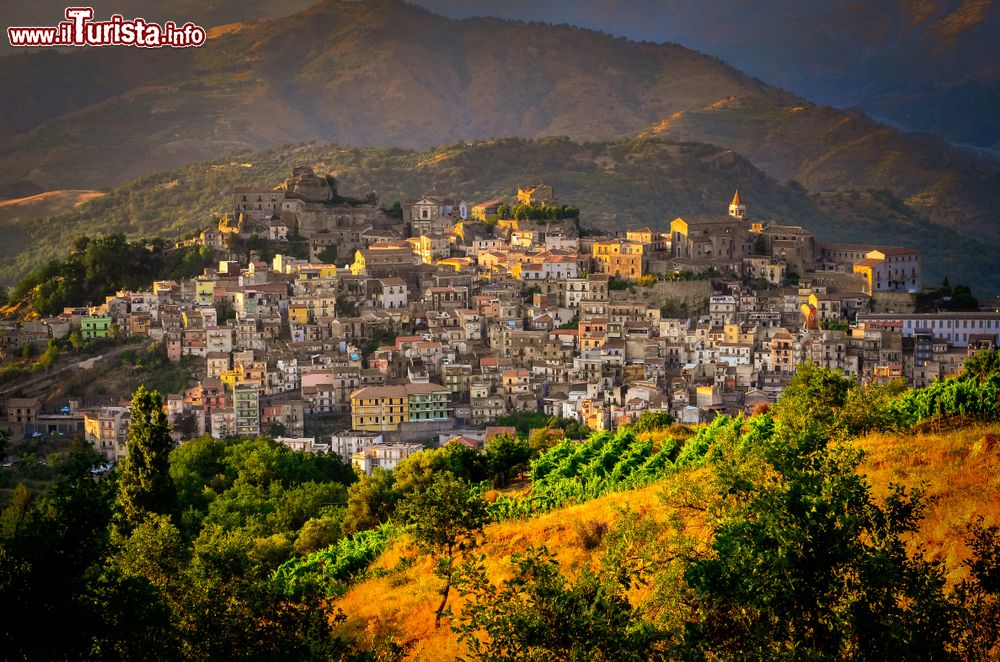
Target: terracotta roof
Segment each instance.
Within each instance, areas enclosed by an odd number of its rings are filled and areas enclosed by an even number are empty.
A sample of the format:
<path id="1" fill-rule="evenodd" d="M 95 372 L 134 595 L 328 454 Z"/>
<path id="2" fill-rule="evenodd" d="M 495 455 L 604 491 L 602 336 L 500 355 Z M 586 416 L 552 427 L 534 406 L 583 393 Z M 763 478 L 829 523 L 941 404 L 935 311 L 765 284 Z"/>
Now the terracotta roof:
<path id="1" fill-rule="evenodd" d="M 738 189 L 737 189 L 732 200 L 731 205 L 742 205 L 743 203 Z"/>

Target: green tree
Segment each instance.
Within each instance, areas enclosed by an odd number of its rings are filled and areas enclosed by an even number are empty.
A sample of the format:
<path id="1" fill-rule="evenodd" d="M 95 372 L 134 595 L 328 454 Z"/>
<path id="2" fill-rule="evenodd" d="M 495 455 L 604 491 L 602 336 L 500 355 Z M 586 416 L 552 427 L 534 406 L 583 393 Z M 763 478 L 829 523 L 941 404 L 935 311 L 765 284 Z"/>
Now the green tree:
<path id="1" fill-rule="evenodd" d="M 343 530 L 346 535 L 374 528 L 388 520 L 395 511 L 400 496 L 395 487 L 395 477 L 393 472 L 380 468 L 375 468 L 370 476 L 363 476 L 360 481 L 350 486 L 348 493 L 348 505 L 343 524 Z"/>
<path id="2" fill-rule="evenodd" d="M 141 385 L 132 396 L 131 419 L 126 438 L 126 455 L 119 468 L 117 505 L 120 513 L 122 531 L 129 531 L 140 523 L 150 514 L 172 515 L 176 512 L 177 504 L 176 488 L 169 474 L 169 453 L 173 444 L 161 397 L 156 391 L 151 392 Z"/>
<path id="3" fill-rule="evenodd" d="M 342 316 L 356 316 L 358 312 L 356 303 L 351 299 L 344 295 L 338 295 L 336 298 L 336 309 L 338 314 Z"/>
<path id="4" fill-rule="evenodd" d="M 294 551 L 300 555 L 306 555 L 319 550 L 324 549 L 335 543 L 340 539 L 342 532 L 342 519 L 335 516 L 322 516 L 324 517 L 310 519 L 303 526 L 294 544 Z"/>
<path id="5" fill-rule="evenodd" d="M 673 416 L 666 412 L 662 412 L 644 411 L 632 426 L 634 432 L 639 433 L 650 432 L 668 427 L 674 422 Z"/>
<path id="6" fill-rule="evenodd" d="M 7 458 L 10 447 L 10 432 L 7 430 L 0 430 L 0 462 L 5 462 Z"/>
<path id="7" fill-rule="evenodd" d="M 0 604 L 9 606 L 0 622 L 0 639 L 5 659 L 82 659 L 88 656 L 93 636 L 105 627 L 115 605 L 107 605 L 109 609 L 96 609 L 90 598 L 92 577 L 97 574 L 107 552 L 108 532 L 113 494 L 111 481 L 94 481 L 89 471 L 98 460 L 88 449 L 76 449 L 60 467 L 61 477 L 47 494 L 33 498 L 24 490 L 18 490 L 0 520 Z M 52 636 L 52 614 L 64 619 L 57 636 Z"/>
<path id="8" fill-rule="evenodd" d="M 547 549 L 529 549 L 510 558 L 514 576 L 495 585 L 490 582 L 482 559 L 466 561 L 456 572 L 456 588 L 467 600 L 458 621 L 452 628 L 477 659 L 506 660 L 608 661 L 657 659 L 663 655 L 660 643 L 665 637 L 629 603 L 622 586 L 586 569 L 572 582 L 559 571 L 559 564 Z"/>
<path id="9" fill-rule="evenodd" d="M 997 659 L 1000 654 L 1000 527 L 984 525 L 981 515 L 967 527 L 966 541 L 973 554 L 963 564 L 968 571 L 968 577 L 961 581 L 956 590 L 956 601 L 964 607 L 962 628 L 957 648 L 966 659 L 983 660 Z"/>
<path id="10" fill-rule="evenodd" d="M 441 591 L 441 600 L 435 612 L 435 623 L 438 624 L 446 608 L 458 557 L 465 551 L 475 546 L 488 517 L 485 501 L 464 482 L 447 472 L 437 475 L 426 490 L 412 494 L 401 506 L 401 513 L 404 519 L 412 524 L 412 536 L 419 550 L 437 557 L 436 574 L 446 582 Z"/>
<path id="11" fill-rule="evenodd" d="M 85 342 L 77 331 L 72 331 L 69 335 L 68 340 L 70 345 L 74 351 L 79 352 L 86 346 L 86 342 Z"/>
<path id="12" fill-rule="evenodd" d="M 984 350 L 975 353 L 971 356 L 967 358 L 963 364 L 959 379 L 964 380 L 984 381 L 988 379 L 993 375 L 1000 376 L 1000 350 Z"/>
<path id="13" fill-rule="evenodd" d="M 403 499 L 413 493 L 421 492 L 429 487 L 438 474 L 451 470 L 452 464 L 449 458 L 449 453 L 444 449 L 431 449 L 412 454 L 397 465 L 393 472 L 395 479 L 395 489 Z"/>
<path id="14" fill-rule="evenodd" d="M 796 373 L 772 411 L 775 417 L 788 427 L 795 430 L 803 430 L 810 425 L 815 425 L 825 431 L 833 429 L 837 424 L 840 409 L 845 405 L 849 391 L 855 383 L 838 371 L 806 363 L 798 366 Z"/>
<path id="15" fill-rule="evenodd" d="M 920 495 L 894 487 L 882 503 L 873 498 L 868 484 L 858 472 L 859 453 L 845 446 L 833 444 L 813 425 L 802 431 L 779 426 L 777 433 L 750 441 L 737 437 L 719 438 L 714 449 L 717 500 L 709 506 L 706 519 L 715 523 L 710 553 L 694 561 L 683 574 L 694 593 L 697 612 L 686 633 L 692 656 L 720 659 L 772 659 L 792 655 L 801 659 L 829 659 L 845 657 L 857 659 L 944 659 L 957 613 L 944 594 L 945 576 L 939 563 L 925 561 L 922 553 L 910 554 L 905 541 L 920 521 L 922 505 Z"/>
<path id="16" fill-rule="evenodd" d="M 506 487 L 513 475 L 523 471 L 533 454 L 533 449 L 529 442 L 514 435 L 507 434 L 493 436 L 488 445 L 486 451 L 489 470 L 494 485 L 498 487 Z"/>
<path id="17" fill-rule="evenodd" d="M 568 436 L 566 432 L 562 428 L 546 426 L 546 427 L 536 429 L 531 432 L 527 440 L 528 444 L 531 448 L 533 457 L 540 455 L 557 444 Z"/>
<path id="18" fill-rule="evenodd" d="M 338 252 L 336 244 L 330 244 L 323 249 L 317 256 L 320 262 L 331 264 L 335 264 L 336 262 Z"/>
<path id="19" fill-rule="evenodd" d="M 57 360 L 59 353 L 59 349 L 55 339 L 50 339 L 46 351 L 41 355 L 39 357 L 36 363 L 39 367 L 47 371 Z"/>
<path id="20" fill-rule="evenodd" d="M 456 476 L 470 483 L 478 483 L 489 478 L 488 458 L 482 450 L 470 447 L 457 442 L 452 442 L 438 451 L 447 459 L 448 470 Z"/>

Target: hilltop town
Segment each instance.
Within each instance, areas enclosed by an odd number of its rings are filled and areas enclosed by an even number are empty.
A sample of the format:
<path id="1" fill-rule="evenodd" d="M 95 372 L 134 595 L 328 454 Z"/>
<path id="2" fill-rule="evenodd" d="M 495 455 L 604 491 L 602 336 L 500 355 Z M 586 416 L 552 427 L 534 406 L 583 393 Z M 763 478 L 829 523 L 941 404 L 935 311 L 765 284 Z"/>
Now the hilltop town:
<path id="1" fill-rule="evenodd" d="M 297 450 L 334 452 L 369 474 L 374 467 L 389 468 L 419 449 L 455 440 L 477 448 L 516 419 L 572 421 L 593 431 L 619 429 L 647 412 L 663 412 L 684 423 L 708 422 L 718 415 L 752 411 L 775 402 L 801 362 L 830 367 L 866 383 L 899 380 L 918 387 L 957 372 L 968 355 L 1000 342 L 1000 311 L 923 309 L 920 253 L 895 246 L 820 243 L 809 230 L 754 219 L 751 202 L 738 192 L 712 216 L 677 216 L 666 231 L 628 227 L 607 235 L 585 229 L 580 210 L 545 183 L 523 187 L 510 197 L 475 202 L 435 191 L 385 210 L 370 199 L 343 198 L 334 179 L 297 166 L 279 188 L 237 186 L 227 216 L 186 243 L 208 249 L 218 258 L 196 278 L 154 282 L 142 290 L 117 292 L 99 305 L 68 308 L 60 315 L 29 321 L 3 321 L 4 347 L 9 354 L 77 334 L 83 341 L 112 337 L 153 346 L 171 362 L 192 365 L 192 379 L 181 392 L 163 394 L 175 438 L 269 435 Z M 16 438 L 83 434 L 110 463 L 122 459 L 130 415 L 127 403 L 54 402 L 8 390 L 7 423 Z M 233 246 L 253 238 L 277 247 L 271 260 L 251 251 L 247 260 Z M 292 244 L 308 247 L 304 258 L 281 249 Z"/>

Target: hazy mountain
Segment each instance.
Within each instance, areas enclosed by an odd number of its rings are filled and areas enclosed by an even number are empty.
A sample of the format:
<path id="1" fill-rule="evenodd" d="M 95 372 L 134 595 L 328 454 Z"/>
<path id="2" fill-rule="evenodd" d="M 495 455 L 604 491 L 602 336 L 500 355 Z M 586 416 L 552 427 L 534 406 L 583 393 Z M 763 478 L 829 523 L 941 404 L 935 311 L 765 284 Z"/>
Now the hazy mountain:
<path id="1" fill-rule="evenodd" d="M 0 189 L 105 188 L 148 173 L 238 150 L 319 139 L 363 146 L 389 145 L 417 147 L 505 135 L 564 135 L 583 140 L 614 138 L 648 130 L 734 148 L 780 180 L 795 178 L 814 190 L 889 188 L 933 221 L 981 239 L 999 239 L 1000 171 L 995 163 L 976 164 L 962 153 L 933 140 L 895 132 L 860 115 L 817 106 L 744 74 L 715 59 L 674 44 L 637 43 L 582 29 L 488 19 L 451 20 L 394 0 L 355 2 L 329 0 L 292 16 L 220 29 L 205 48 L 147 53 L 132 48 L 17 55 L 0 59 L 0 80 L 11 93 L 0 99 Z"/>
<path id="2" fill-rule="evenodd" d="M 415 0 L 417 4 L 451 17 L 489 16 L 587 27 L 637 40 L 672 41 L 722 58 L 737 68 L 819 103 L 842 107 L 857 106 L 873 116 L 906 130 L 932 132 L 952 142 L 1000 149 L 1000 119 L 995 111 L 1000 105 L 1000 46 L 994 36 L 1000 32 L 1000 3 L 995 0 L 856 0 L 844 2 L 821 0 L 716 0 L 695 3 L 684 0 L 577 0 L 571 4 L 560 0 Z M 190 20 L 206 26 L 279 17 L 307 8 L 313 0 L 166 0 L 151 7 L 143 0 L 97 0 L 91 4 L 100 17 L 115 12 L 128 16 L 140 15 L 151 20 Z M 66 4 L 60 0 L 8 0 L 0 10 L 3 25 L 49 25 L 62 16 Z M 0 41 L 0 55 L 13 52 L 4 39 Z"/>
<path id="3" fill-rule="evenodd" d="M 1000 3 L 993 0 L 858 0 L 831 2 L 824 0 L 712 0 L 706 3 L 683 0 L 580 0 L 570 3 L 554 0 L 419 0 L 419 4 L 453 17 L 484 15 L 571 24 L 602 30 L 640 40 L 674 41 L 722 58 L 742 70 L 820 103 L 841 107 L 854 106 L 907 129 L 937 133 L 950 141 L 1000 147 L 1000 42 Z"/>

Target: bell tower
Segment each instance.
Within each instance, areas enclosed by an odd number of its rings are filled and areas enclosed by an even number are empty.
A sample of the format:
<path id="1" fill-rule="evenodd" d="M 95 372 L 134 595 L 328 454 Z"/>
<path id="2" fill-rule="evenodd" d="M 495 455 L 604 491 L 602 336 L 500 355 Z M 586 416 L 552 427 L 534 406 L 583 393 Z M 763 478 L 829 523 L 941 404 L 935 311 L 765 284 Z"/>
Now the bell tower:
<path id="1" fill-rule="evenodd" d="M 739 220 L 746 220 L 747 216 L 747 208 L 740 195 L 740 193 L 737 189 L 729 206 L 729 216 Z"/>

